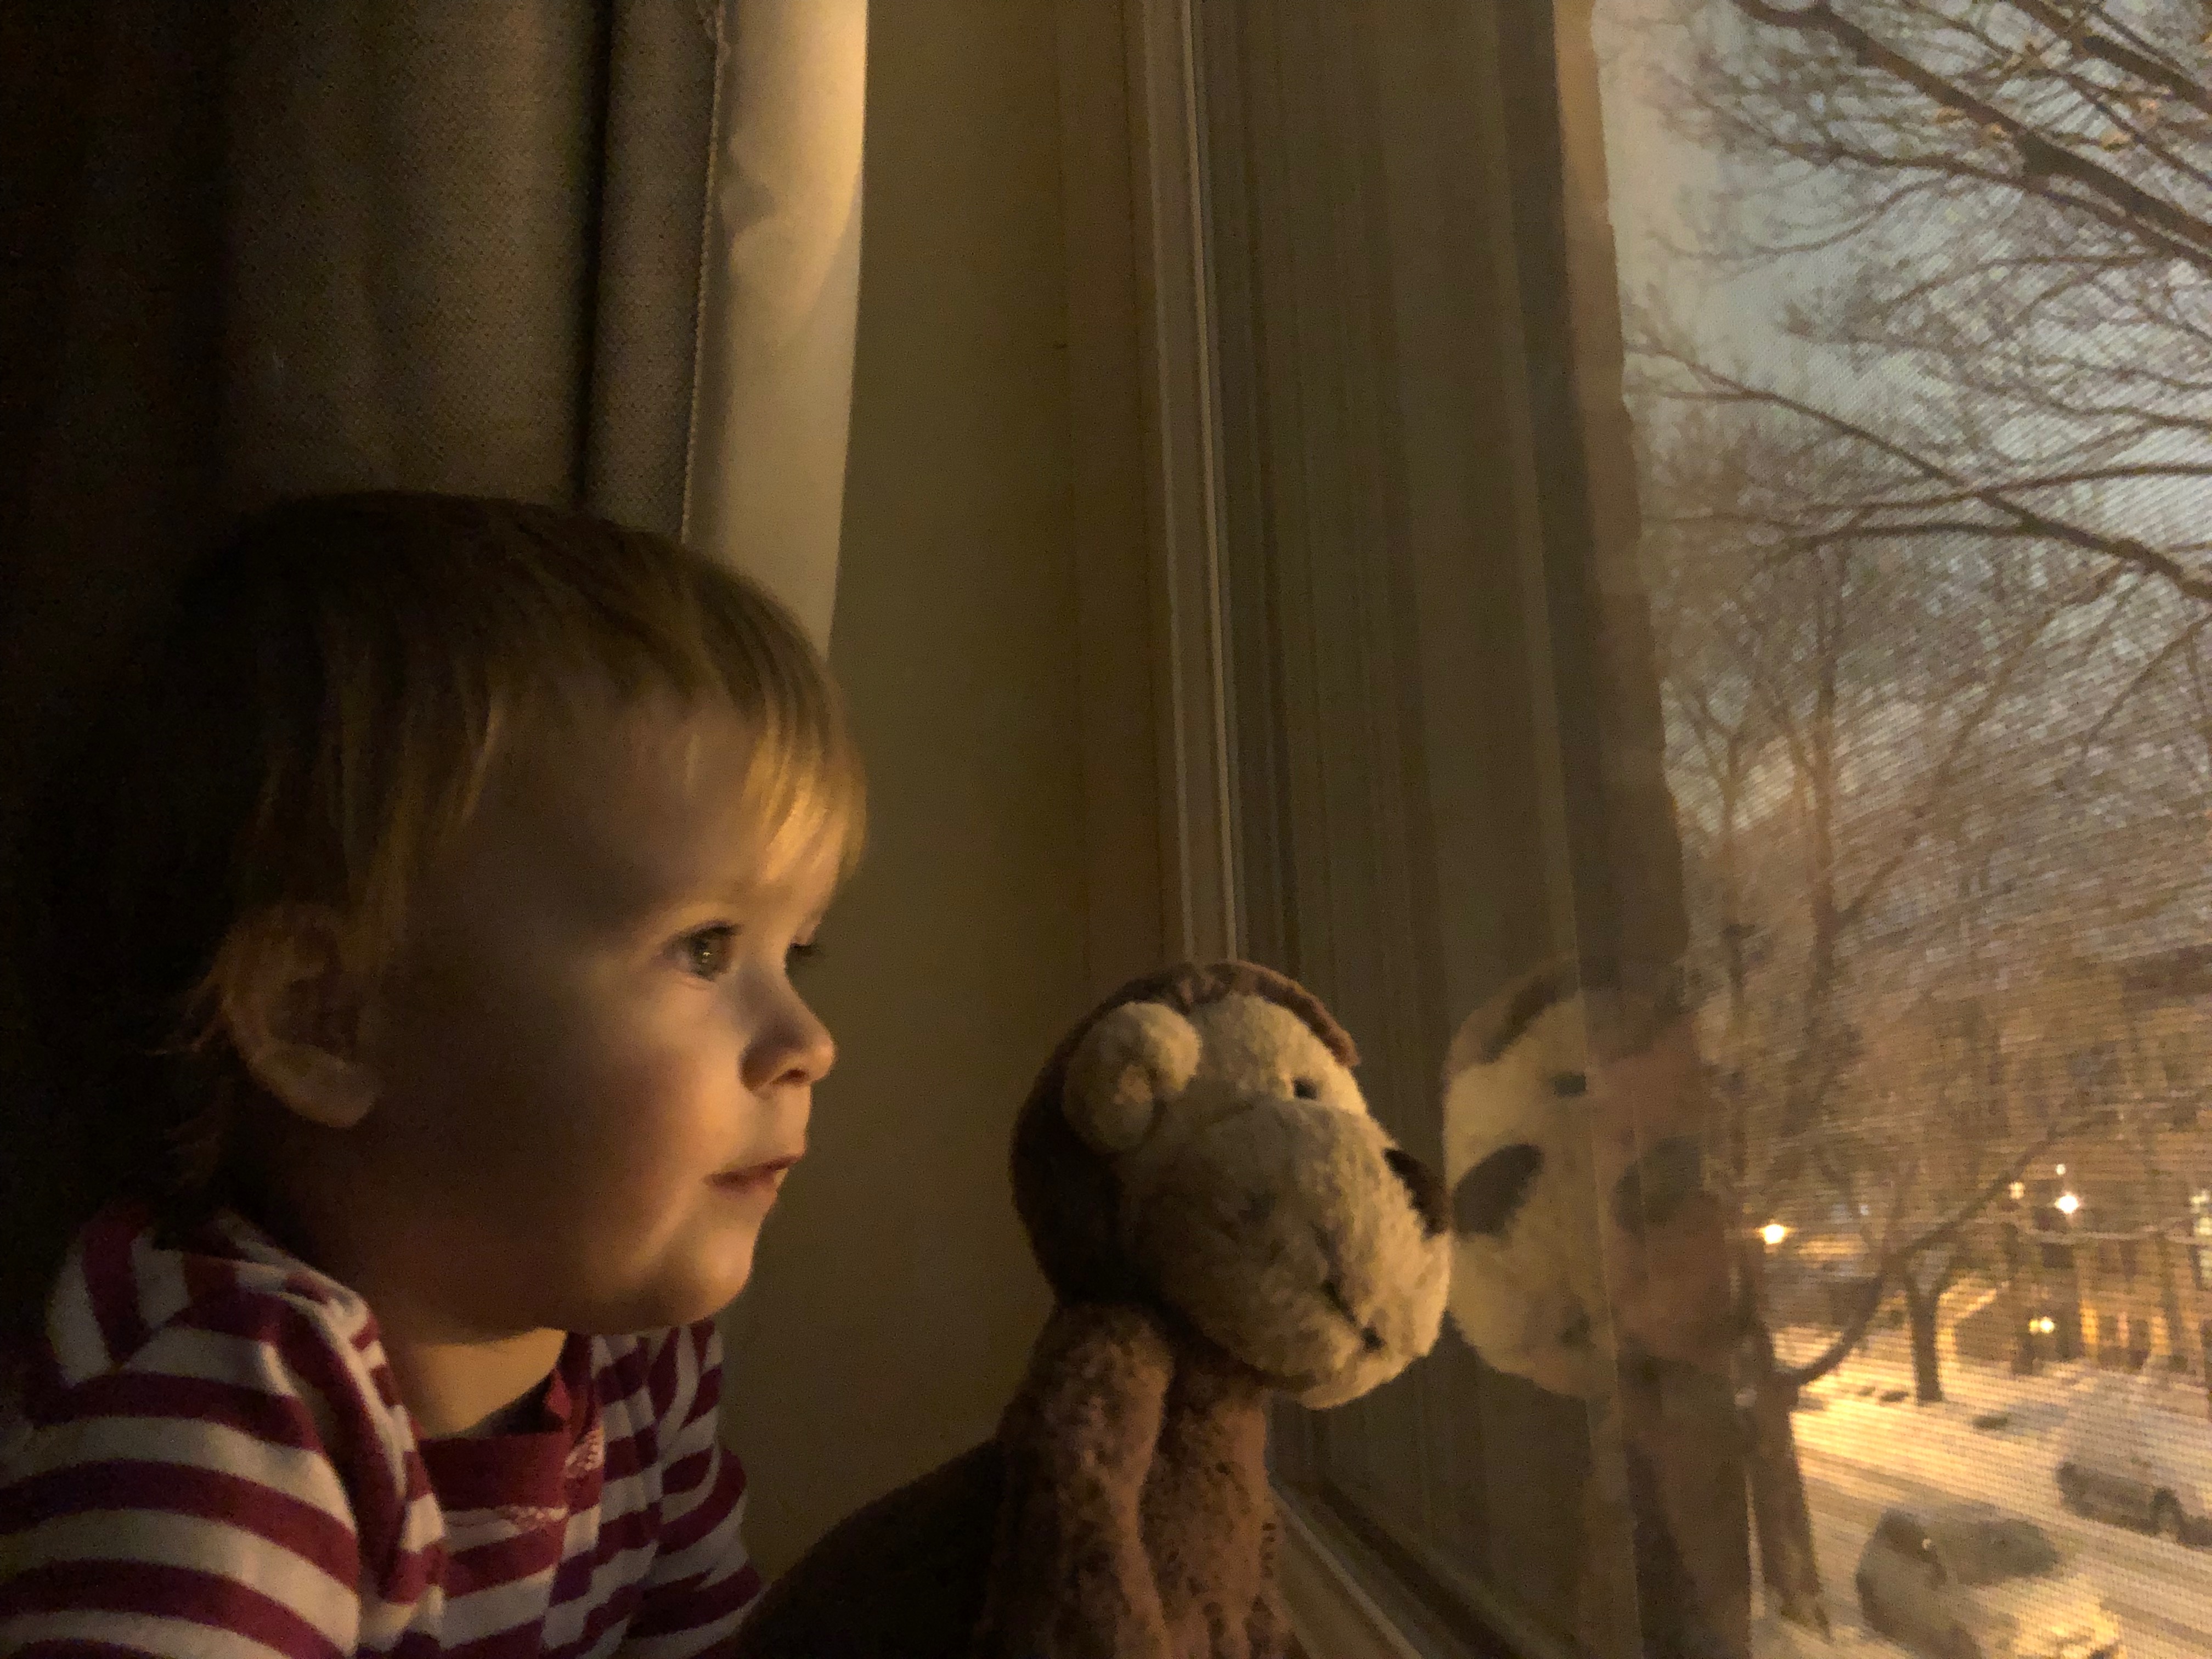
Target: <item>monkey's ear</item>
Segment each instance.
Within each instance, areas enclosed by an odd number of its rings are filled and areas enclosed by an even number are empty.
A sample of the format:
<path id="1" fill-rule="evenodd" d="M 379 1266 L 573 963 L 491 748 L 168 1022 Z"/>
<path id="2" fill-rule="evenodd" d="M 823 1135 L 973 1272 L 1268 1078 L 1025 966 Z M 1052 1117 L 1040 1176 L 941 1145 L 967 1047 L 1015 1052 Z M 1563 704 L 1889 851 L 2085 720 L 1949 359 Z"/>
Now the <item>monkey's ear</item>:
<path id="1" fill-rule="evenodd" d="M 1163 1102 L 1182 1092 L 1196 1072 L 1200 1045 L 1199 1033 L 1184 1016 L 1157 1002 L 1132 1002 L 1115 1007 L 1099 1018 L 1079 1044 L 1066 1067 L 1061 1103 L 1063 1114 L 1082 1139 L 1097 1152 L 1112 1154 L 1135 1146 L 1150 1133 Z"/>

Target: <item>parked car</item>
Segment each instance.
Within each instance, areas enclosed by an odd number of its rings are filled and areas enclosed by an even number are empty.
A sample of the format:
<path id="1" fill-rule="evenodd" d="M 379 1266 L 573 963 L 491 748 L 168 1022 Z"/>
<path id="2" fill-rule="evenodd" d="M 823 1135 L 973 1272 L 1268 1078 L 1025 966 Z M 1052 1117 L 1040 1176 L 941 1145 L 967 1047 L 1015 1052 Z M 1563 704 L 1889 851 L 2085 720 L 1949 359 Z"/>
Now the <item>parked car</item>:
<path id="1" fill-rule="evenodd" d="M 2176 1542 L 2196 1543 L 2212 1537 L 2212 1431 L 2204 1424 L 2161 1408 L 2160 1401 L 2170 1388 L 2161 1377 L 2106 1378 L 2070 1413 L 2055 1473 L 2062 1500 L 2075 1511 L 2144 1526 Z"/>
<path id="2" fill-rule="evenodd" d="M 1864 1620 L 1871 1629 L 1930 1659 L 2123 1659 L 2120 1626 L 2091 1583 L 2074 1568 L 2050 1537 L 2034 1523 L 1985 1504 L 1961 1504 L 1888 1510 L 1874 1530 L 1856 1568 L 1856 1589 Z"/>

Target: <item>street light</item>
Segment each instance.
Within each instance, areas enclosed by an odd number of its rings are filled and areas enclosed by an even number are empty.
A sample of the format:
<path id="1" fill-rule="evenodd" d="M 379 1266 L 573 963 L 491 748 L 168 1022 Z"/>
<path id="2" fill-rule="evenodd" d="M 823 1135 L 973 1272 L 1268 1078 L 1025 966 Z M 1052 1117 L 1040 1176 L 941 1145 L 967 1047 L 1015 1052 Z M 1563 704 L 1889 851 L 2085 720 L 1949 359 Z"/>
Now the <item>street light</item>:
<path id="1" fill-rule="evenodd" d="M 2056 1329 L 2055 1321 L 2048 1316 L 2039 1316 L 2030 1322 L 2030 1329 L 2036 1334 L 2047 1336 L 2053 1334 Z"/>
<path id="2" fill-rule="evenodd" d="M 1779 1247 L 1790 1235 L 1791 1230 L 1778 1220 L 1771 1220 L 1760 1229 L 1760 1236 L 1769 1248 Z"/>
<path id="3" fill-rule="evenodd" d="M 2070 1218 L 2081 1207 L 2081 1200 L 2071 1191 L 2063 1193 L 2055 1201 L 2054 1206 L 2063 1214 Z"/>

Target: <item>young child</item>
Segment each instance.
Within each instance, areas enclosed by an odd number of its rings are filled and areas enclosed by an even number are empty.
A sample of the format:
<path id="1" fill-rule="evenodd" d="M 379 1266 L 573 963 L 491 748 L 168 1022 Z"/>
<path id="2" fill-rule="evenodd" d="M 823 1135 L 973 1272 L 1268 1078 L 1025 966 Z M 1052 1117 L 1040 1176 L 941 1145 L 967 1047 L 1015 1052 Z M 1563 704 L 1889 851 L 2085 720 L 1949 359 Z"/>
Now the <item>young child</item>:
<path id="1" fill-rule="evenodd" d="M 46 988 L 76 1013 L 67 1074 L 107 1204 L 76 1234 L 0 1407 L 0 1652 L 42 1655 L 694 1654 L 726 1639 L 760 1583 L 738 1541 L 744 1474 L 716 1439 L 720 1354 L 713 1317 L 747 1282 L 759 1228 L 805 1141 L 811 1086 L 832 1065 L 832 1039 L 791 983 L 861 838 L 860 770 L 822 663 L 785 613 L 751 586 L 660 538 L 553 510 L 483 501 L 379 494 L 297 501 L 263 514 L 192 574 L 121 710 L 106 807 L 70 822 L 51 915 L 67 955 Z"/>

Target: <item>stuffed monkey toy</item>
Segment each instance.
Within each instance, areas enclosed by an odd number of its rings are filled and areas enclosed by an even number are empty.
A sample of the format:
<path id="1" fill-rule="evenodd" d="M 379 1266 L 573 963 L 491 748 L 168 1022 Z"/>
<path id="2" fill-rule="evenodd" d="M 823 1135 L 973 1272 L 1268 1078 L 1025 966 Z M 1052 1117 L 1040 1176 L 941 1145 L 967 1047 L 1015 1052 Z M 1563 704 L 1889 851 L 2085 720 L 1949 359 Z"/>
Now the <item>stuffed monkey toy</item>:
<path id="1" fill-rule="evenodd" d="M 1015 1124 L 1012 1163 L 1016 1206 L 1056 1303 L 994 1437 L 847 1518 L 767 1591 L 738 1635 L 735 1653 L 749 1659 L 1277 1659 L 1291 1649 L 1274 1581 L 1275 1520 L 1265 1462 L 1267 1402 L 1278 1393 L 1316 1407 L 1352 1400 L 1395 1376 L 1434 1344 L 1445 1306 L 1450 1247 L 1443 1186 L 1375 1122 L 1353 1079 L 1354 1046 L 1316 999 L 1287 977 L 1249 963 L 1173 968 L 1127 984 L 1071 1031 L 1044 1067 Z"/>

